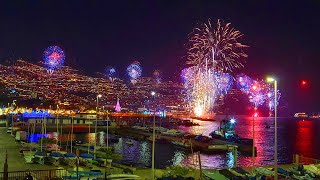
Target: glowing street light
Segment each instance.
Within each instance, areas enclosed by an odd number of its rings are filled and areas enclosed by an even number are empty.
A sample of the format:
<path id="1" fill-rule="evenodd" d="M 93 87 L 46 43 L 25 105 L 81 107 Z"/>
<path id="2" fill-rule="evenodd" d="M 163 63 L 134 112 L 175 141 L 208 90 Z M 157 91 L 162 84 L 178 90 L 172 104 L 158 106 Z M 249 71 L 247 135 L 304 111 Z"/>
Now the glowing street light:
<path id="1" fill-rule="evenodd" d="M 265 80 L 267 80 L 267 82 L 272 83 L 273 81 L 274 85 L 275 98 L 274 101 L 274 120 L 275 128 L 275 132 L 274 137 L 275 135 L 274 150 L 274 156 L 275 176 L 274 176 L 276 180 L 278 179 L 277 169 L 278 171 L 277 164 L 277 82 L 275 78 L 269 77 Z"/>
<path id="2" fill-rule="evenodd" d="M 154 106 L 153 121 L 153 131 L 152 146 L 152 175 L 154 180 L 155 178 L 155 168 L 154 170 L 155 166 L 154 168 L 155 164 L 154 166 L 155 162 L 155 117 L 156 109 Z M 153 91 L 152 90 L 151 94 L 153 97 L 153 102 L 155 105 L 154 101 L 156 93 Z"/>
<path id="3" fill-rule="evenodd" d="M 96 140 L 97 142 L 96 138 L 97 134 L 97 129 L 98 115 L 98 106 L 99 98 L 103 97 L 101 96 L 103 95 L 99 94 L 98 93 L 97 98 L 96 112 L 96 116 L 95 131 L 95 135 L 94 150 L 94 158 L 96 158 Z"/>

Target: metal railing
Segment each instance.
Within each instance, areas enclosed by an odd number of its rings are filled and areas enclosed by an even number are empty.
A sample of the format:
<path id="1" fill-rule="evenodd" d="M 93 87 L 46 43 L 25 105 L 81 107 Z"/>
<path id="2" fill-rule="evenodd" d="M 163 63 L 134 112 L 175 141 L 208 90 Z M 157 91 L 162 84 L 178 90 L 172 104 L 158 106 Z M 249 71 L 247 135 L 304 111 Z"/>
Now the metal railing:
<path id="1" fill-rule="evenodd" d="M 34 178 L 32 179 L 41 180 L 50 180 L 56 178 L 62 178 L 67 175 L 67 171 L 64 169 L 52 169 L 50 170 L 36 170 L 18 171 L 12 171 L 8 172 L 8 179 L 4 179 L 4 172 L 0 172 L 0 180 L 24 180 L 25 176 L 30 173 L 30 175 Z"/>
<path id="2" fill-rule="evenodd" d="M 318 159 L 311 158 L 302 156 L 303 155 L 299 155 L 295 154 L 294 156 L 293 154 L 293 163 L 298 164 L 306 165 L 311 164 L 319 164 L 320 162 L 320 160 Z"/>

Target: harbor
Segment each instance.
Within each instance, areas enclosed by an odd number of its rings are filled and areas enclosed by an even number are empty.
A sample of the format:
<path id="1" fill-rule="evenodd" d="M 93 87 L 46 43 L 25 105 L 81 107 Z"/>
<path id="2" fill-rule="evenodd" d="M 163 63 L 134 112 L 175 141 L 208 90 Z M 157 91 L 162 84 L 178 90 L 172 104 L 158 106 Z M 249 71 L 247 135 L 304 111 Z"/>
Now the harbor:
<path id="1" fill-rule="evenodd" d="M 46 163 L 28 163 L 17 160 L 23 157 L 20 152 L 23 143 L 16 141 L 13 146 L 13 142 L 15 138 L 11 136 L 11 134 L 6 132 L 8 128 L 0 128 L 2 140 L 1 143 L 1 147 L 8 150 L 8 168 L 11 175 L 17 177 L 20 171 L 21 179 L 26 172 L 30 172 L 35 178 L 40 179 L 51 176 L 52 177 L 60 177 L 66 179 L 71 178 L 76 176 L 76 164 L 64 165 L 49 165 Z M 116 158 L 113 156 L 112 167 L 108 166 L 108 169 L 106 170 L 103 163 L 97 163 L 98 161 L 92 164 L 79 163 L 80 173 L 77 174 L 83 178 L 90 177 L 99 177 L 104 178 L 105 172 L 129 178 L 151 179 L 151 170 L 147 167 L 131 166 L 128 164 L 118 164 Z M 184 174 L 184 177 L 192 177 L 196 179 L 221 179 L 219 178 L 225 179 L 240 178 L 244 179 L 252 177 L 252 167 L 250 166 L 240 168 L 239 165 L 230 164 L 229 168 L 209 168 L 204 165 L 202 168 L 201 173 L 199 167 L 198 160 L 195 160 L 195 164 L 188 167 L 188 172 Z M 278 166 L 279 177 L 294 177 L 294 179 L 305 178 L 313 179 L 317 178 L 317 165 L 320 161 L 310 158 L 296 157 L 290 162 L 294 164 L 284 164 Z M 259 177 L 273 177 L 274 172 L 272 170 L 274 166 L 263 166 L 257 165 L 254 169 L 255 174 L 259 175 Z M 168 168 L 161 168 L 156 170 L 156 177 L 160 179 L 168 173 Z M 297 168 L 298 164 L 306 164 L 304 168 L 308 175 L 300 176 Z M 123 131 L 128 131 L 130 137 L 132 133 L 141 136 L 141 131 L 131 130 L 135 128 L 124 128 Z M 135 140 L 143 141 L 141 139 L 131 138 L 132 145 L 125 142 L 124 143 L 129 149 L 137 145 Z M 78 147 L 84 153 L 87 149 L 84 145 L 74 145 L 74 153 Z M 5 157 L 1 157 L 1 165 L 3 165 Z M 123 172 L 130 170 L 129 176 Z M 142 133 L 146 136 L 150 136 L 150 133 Z M 89 153 L 93 155 L 93 150 L 90 149 Z M 113 175 L 108 177 L 112 180 Z M 204 156 L 201 154 L 202 162 Z M 111 132 L 117 130 L 113 129 Z M 164 136 L 164 138 L 168 138 L 169 137 Z M 160 153 L 162 152 L 156 151 L 156 152 Z M 104 144 L 99 144 L 100 146 Z M 259 158 L 259 153 L 257 155 Z"/>

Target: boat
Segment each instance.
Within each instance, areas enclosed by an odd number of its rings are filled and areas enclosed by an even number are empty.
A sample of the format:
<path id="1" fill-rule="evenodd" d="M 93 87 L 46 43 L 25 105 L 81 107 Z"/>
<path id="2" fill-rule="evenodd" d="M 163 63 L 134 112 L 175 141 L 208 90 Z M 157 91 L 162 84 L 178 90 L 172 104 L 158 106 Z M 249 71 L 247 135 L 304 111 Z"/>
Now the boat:
<path id="1" fill-rule="evenodd" d="M 73 153 L 66 153 L 65 155 L 64 153 L 64 157 L 63 160 L 62 160 L 64 164 L 71 166 L 74 166 L 76 164 L 76 160 L 77 158 L 75 154 Z"/>
<path id="2" fill-rule="evenodd" d="M 212 179 L 217 180 L 215 179 L 222 180 L 228 180 L 228 178 L 218 172 L 218 171 L 216 172 L 205 170 L 204 169 L 203 173 L 205 176 L 206 177 L 209 179 Z"/>
<path id="3" fill-rule="evenodd" d="M 162 134 L 172 136 L 180 136 L 185 134 L 187 133 L 181 130 L 171 129 L 164 132 L 161 132 Z"/>
<path id="4" fill-rule="evenodd" d="M 232 145 L 224 144 L 210 144 L 212 145 L 208 145 L 208 150 L 224 151 L 228 151 L 228 150 L 232 149 L 233 146 Z"/>
<path id="5" fill-rule="evenodd" d="M 132 146 L 133 145 L 135 144 L 131 141 L 126 141 L 125 143 L 128 145 Z"/>
<path id="6" fill-rule="evenodd" d="M 147 131 L 149 129 L 146 127 L 138 126 L 134 126 L 131 128 L 135 129 Z"/>
<path id="7" fill-rule="evenodd" d="M 259 174 L 269 177 L 270 177 L 274 176 L 274 172 L 266 168 L 261 167 L 257 167 L 256 169 L 255 167 L 255 171 Z"/>
<path id="8" fill-rule="evenodd" d="M 82 153 L 81 155 L 80 153 L 79 159 L 79 163 L 87 167 L 93 167 L 92 163 L 94 156 L 92 154 L 86 153 Z"/>
<path id="9" fill-rule="evenodd" d="M 172 141 L 172 144 L 179 146 L 181 146 L 187 148 L 191 147 L 191 144 L 183 141 Z"/>
<path id="10" fill-rule="evenodd" d="M 307 114 L 303 112 L 297 112 L 299 113 L 295 113 L 294 117 L 297 118 L 308 118 L 308 114 Z"/>
<path id="11" fill-rule="evenodd" d="M 141 177 L 137 175 L 127 174 L 110 174 L 112 175 L 108 175 L 107 178 L 108 179 L 123 179 L 121 180 L 126 179 L 141 179 Z"/>
<path id="12" fill-rule="evenodd" d="M 312 119 L 320 119 L 320 113 L 313 113 L 313 115 L 310 115 L 309 118 Z"/>
<path id="13" fill-rule="evenodd" d="M 33 157 L 32 160 L 32 162 L 40 164 L 44 164 L 44 158 L 48 155 L 44 152 L 36 152 Z"/>
<path id="14" fill-rule="evenodd" d="M 50 155 L 50 157 L 54 158 L 53 159 L 53 163 L 52 164 L 57 166 L 57 164 L 58 166 L 64 157 L 63 154 L 62 154 L 59 152 L 51 152 Z"/>

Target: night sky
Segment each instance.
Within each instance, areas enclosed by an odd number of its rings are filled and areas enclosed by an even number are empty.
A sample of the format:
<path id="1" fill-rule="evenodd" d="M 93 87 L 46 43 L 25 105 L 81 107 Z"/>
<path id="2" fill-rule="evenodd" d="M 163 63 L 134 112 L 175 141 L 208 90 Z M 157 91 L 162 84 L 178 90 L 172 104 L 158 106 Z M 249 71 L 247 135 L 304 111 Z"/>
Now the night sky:
<path id="1" fill-rule="evenodd" d="M 188 35 L 197 24 L 204 22 L 209 18 L 213 20 L 222 19 L 226 22 L 231 22 L 234 27 L 245 35 L 241 41 L 250 46 L 247 51 L 248 57 L 245 68 L 239 71 L 245 73 L 254 78 L 263 78 L 269 74 L 277 77 L 282 95 L 281 105 L 285 106 L 290 112 L 301 111 L 320 111 L 320 84 L 318 79 L 320 75 L 319 64 L 320 1 L 250 1 L 157 1 L 150 0 L 144 1 L 120 1 L 116 3 L 109 1 L 59 1 L 39 0 L 21 1 L 10 0 L 0 3 L 0 60 L 15 59 L 21 58 L 33 62 L 41 61 L 44 49 L 51 45 L 57 45 L 63 48 L 66 54 L 66 64 L 89 73 L 102 72 L 105 66 L 113 65 L 123 72 L 128 64 L 136 60 L 140 61 L 144 69 L 143 76 L 149 76 L 154 69 L 161 69 L 166 79 L 178 80 L 180 71 L 184 66 L 185 47 Z M 304 79 L 308 81 L 306 86 L 302 87 L 299 82 Z"/>

